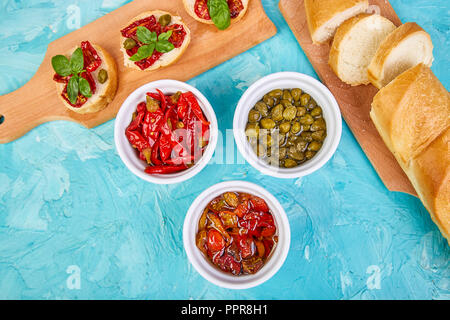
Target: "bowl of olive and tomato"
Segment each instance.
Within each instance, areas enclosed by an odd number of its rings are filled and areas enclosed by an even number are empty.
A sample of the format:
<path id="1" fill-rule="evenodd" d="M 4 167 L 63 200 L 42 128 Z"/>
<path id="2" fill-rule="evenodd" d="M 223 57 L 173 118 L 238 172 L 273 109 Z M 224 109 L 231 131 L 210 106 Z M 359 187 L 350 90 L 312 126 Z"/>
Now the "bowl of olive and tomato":
<path id="1" fill-rule="evenodd" d="M 294 72 L 280 72 L 262 78 L 249 87 L 240 99 L 234 115 L 233 128 L 235 140 L 239 150 L 246 160 L 255 168 L 265 174 L 280 178 L 295 178 L 307 175 L 321 168 L 332 156 L 336 150 L 340 140 L 342 129 L 342 122 L 339 107 L 331 92 L 320 82 L 309 76 Z"/>
<path id="2" fill-rule="evenodd" d="M 195 268 L 204 278 L 217 285 L 228 288 L 241 289 L 253 287 L 262 283 L 274 275 L 282 265 L 288 253 L 290 240 L 290 228 L 285 212 L 279 203 L 269 192 L 257 185 L 242 181 L 230 181 L 217 184 L 206 190 L 194 201 L 189 210 L 185 219 L 183 234 L 184 245 L 188 258 Z"/>

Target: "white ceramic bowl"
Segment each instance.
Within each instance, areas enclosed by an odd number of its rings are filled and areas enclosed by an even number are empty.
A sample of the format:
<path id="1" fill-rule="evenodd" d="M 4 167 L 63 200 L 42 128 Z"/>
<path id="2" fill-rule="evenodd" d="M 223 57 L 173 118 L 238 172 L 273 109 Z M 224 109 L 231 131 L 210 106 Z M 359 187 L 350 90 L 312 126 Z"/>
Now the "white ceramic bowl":
<path id="1" fill-rule="evenodd" d="M 341 114 L 337 103 L 333 95 L 322 83 L 307 75 L 294 72 L 281 72 L 269 75 L 257 81 L 247 89 L 241 98 L 235 111 L 233 126 L 235 140 L 239 150 L 246 160 L 255 168 L 264 174 L 280 178 L 295 178 L 307 175 L 321 168 L 332 156 L 336 150 L 341 138 L 342 126 Z M 327 125 L 327 136 L 322 147 L 316 155 L 310 160 L 297 167 L 288 169 L 273 166 L 258 158 L 248 142 L 245 133 L 245 129 L 248 119 L 248 113 L 254 106 L 267 93 L 275 89 L 291 89 L 294 88 L 299 88 L 312 96 L 322 108 L 324 117 Z"/>
<path id="2" fill-rule="evenodd" d="M 116 117 L 114 136 L 116 147 L 120 157 L 129 170 L 142 179 L 157 184 L 170 184 L 182 182 L 194 176 L 202 170 L 210 160 L 213 154 L 217 144 L 218 128 L 217 120 L 214 110 L 209 102 L 200 91 L 186 83 L 174 80 L 159 80 L 144 85 L 134 91 L 123 103 Z M 175 93 L 178 91 L 184 92 L 191 91 L 197 99 L 206 117 L 210 123 L 210 141 L 203 155 L 195 165 L 188 169 L 178 173 L 159 175 L 150 175 L 145 173 L 146 164 L 142 161 L 125 136 L 125 131 L 132 119 L 132 115 L 136 110 L 138 103 L 145 101 L 147 92 L 156 92 L 156 88 L 167 94 Z"/>
<path id="3" fill-rule="evenodd" d="M 290 228 L 288 219 L 283 208 L 274 196 L 270 194 L 267 190 L 255 184 L 243 181 L 229 181 L 214 185 L 203 192 L 197 197 L 188 210 L 184 223 L 183 234 L 183 241 L 185 250 L 189 260 L 196 270 L 207 280 L 221 287 L 232 289 L 245 289 L 257 286 L 271 278 L 280 268 L 283 264 L 288 254 L 290 243 Z M 237 276 L 221 271 L 205 258 L 196 245 L 196 236 L 198 229 L 198 223 L 204 209 L 211 200 L 227 191 L 242 192 L 257 196 L 265 200 L 271 211 L 277 228 L 278 238 L 278 242 L 272 254 L 266 263 L 256 274 L 250 275 Z"/>

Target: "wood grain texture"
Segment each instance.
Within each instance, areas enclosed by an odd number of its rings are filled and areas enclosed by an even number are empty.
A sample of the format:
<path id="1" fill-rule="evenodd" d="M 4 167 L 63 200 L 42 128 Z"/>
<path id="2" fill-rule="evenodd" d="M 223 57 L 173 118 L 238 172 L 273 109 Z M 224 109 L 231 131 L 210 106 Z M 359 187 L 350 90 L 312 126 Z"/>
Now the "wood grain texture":
<path id="1" fill-rule="evenodd" d="M 369 116 L 372 100 L 378 90 L 372 85 L 352 87 L 342 82 L 334 73 L 328 64 L 330 47 L 331 43 L 319 45 L 313 45 L 308 28 L 303 0 L 281 0 L 279 4 L 280 10 L 322 82 L 328 87 L 338 101 L 343 117 L 383 182 L 389 190 L 403 192 L 416 196 L 417 195 L 412 185 L 392 154 L 385 145 Z M 397 26 L 402 23 L 387 0 L 369 0 L 375 12 L 379 13 L 389 19 Z"/>
<path id="2" fill-rule="evenodd" d="M 202 73 L 243 52 L 275 35 L 277 31 L 275 26 L 266 15 L 260 0 L 251 0 L 246 15 L 238 22 L 232 25 L 225 31 L 219 31 L 215 26 L 203 24 L 196 21 L 188 15 L 184 8 L 182 0 L 163 1 L 159 0 L 135 0 L 130 3 L 67 35 L 49 44 L 47 51 L 42 63 L 31 80 L 18 90 L 0 97 L 0 115 L 4 115 L 5 119 L 4 123 L 0 125 L 0 143 L 7 143 L 20 137 L 33 128 L 45 122 L 56 120 L 67 120 L 77 122 L 89 128 L 94 127 L 114 118 L 126 97 L 143 84 L 160 79 L 173 79 L 185 81 Z M 54 74 L 51 64 L 51 56 L 67 52 L 84 40 L 88 40 L 105 48 L 113 57 L 116 61 L 118 66 L 118 89 L 114 100 L 106 109 L 94 114 L 80 115 L 65 108 L 58 96 L 52 79 Z M 120 31 L 134 17 L 145 11 L 160 9 L 182 17 L 192 33 L 191 43 L 181 58 L 174 64 L 168 67 L 150 72 L 145 72 L 126 68 L 123 63 L 123 56 L 120 50 Z"/>

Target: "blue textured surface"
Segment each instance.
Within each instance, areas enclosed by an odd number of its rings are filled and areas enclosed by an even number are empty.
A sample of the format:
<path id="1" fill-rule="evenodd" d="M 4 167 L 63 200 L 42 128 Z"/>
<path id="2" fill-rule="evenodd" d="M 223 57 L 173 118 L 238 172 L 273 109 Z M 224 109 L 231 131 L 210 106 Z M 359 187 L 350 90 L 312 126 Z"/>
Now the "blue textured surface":
<path id="1" fill-rule="evenodd" d="M 385 188 L 346 125 L 338 151 L 325 167 L 306 178 L 286 181 L 263 176 L 247 164 L 224 165 L 210 164 L 195 178 L 179 185 L 155 186 L 140 180 L 128 171 L 115 151 L 113 139 L 113 120 L 90 131 L 74 123 L 60 121 L 42 125 L 15 142 L 0 146 L 0 298 L 13 299 L 131 299 L 204 299 L 209 298 L 244 299 L 450 299 L 450 249 L 419 200 L 409 195 L 389 192 Z M 185 212 L 195 197 L 204 189 L 218 182 L 232 179 L 243 179 L 262 184 L 278 198 L 288 214 L 292 233 L 291 249 L 285 264 L 271 280 L 256 288 L 240 291 L 222 289 L 207 282 L 189 264 L 182 245 L 182 228 Z M 76 12 L 80 10 L 80 24 L 84 25 L 128 2 L 119 0 L 66 1 L 2 0 L 0 7 L 0 94 L 5 94 L 18 88 L 30 79 L 41 63 L 47 44 L 77 27 Z M 278 33 L 274 38 L 188 82 L 205 94 L 215 108 L 221 130 L 231 128 L 234 109 L 241 94 L 253 82 L 263 76 L 278 71 L 298 71 L 317 77 L 280 13 L 275 0 L 263 0 L 265 9 L 278 28 Z M 416 21 L 431 34 L 435 47 L 434 71 L 448 89 L 450 84 L 449 67 L 449 0 L 391 0 L 402 21 Z M 73 268 L 80 273 L 80 288 L 74 287 L 69 274 Z"/>

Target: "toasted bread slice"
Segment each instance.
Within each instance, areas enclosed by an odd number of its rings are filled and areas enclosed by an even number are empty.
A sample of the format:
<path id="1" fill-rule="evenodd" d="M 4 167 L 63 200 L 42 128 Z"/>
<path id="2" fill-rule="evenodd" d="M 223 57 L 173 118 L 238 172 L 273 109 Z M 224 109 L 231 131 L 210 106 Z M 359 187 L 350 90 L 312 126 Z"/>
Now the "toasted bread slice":
<path id="1" fill-rule="evenodd" d="M 191 16 L 196 20 L 202 23 L 209 24 L 214 24 L 212 20 L 208 19 L 210 20 L 199 18 L 195 12 L 195 6 L 196 0 L 183 0 L 184 5 L 186 10 L 189 14 Z M 231 24 L 238 22 L 244 16 L 247 11 L 249 2 L 251 0 L 241 0 L 242 4 L 244 8 L 243 9 L 236 18 L 232 18 L 231 20 Z"/>
<path id="2" fill-rule="evenodd" d="M 186 33 L 183 43 L 179 48 L 176 48 L 169 52 L 162 55 L 153 65 L 148 68 L 144 70 L 140 69 L 135 63 L 135 62 L 131 60 L 123 46 L 123 42 L 127 39 L 121 35 L 120 40 L 120 47 L 124 57 L 124 66 L 141 71 L 150 71 L 155 70 L 161 67 L 166 67 L 176 62 L 180 58 L 187 48 L 190 42 L 191 38 L 191 33 L 189 29 L 179 16 L 176 16 L 168 12 L 159 10 L 154 11 L 148 11 L 141 14 L 137 16 L 127 23 L 127 24 L 124 28 L 130 25 L 134 22 L 145 18 L 154 15 L 157 21 L 163 15 L 167 14 L 171 15 L 172 19 L 169 25 L 178 24 L 182 25 Z"/>
<path id="3" fill-rule="evenodd" d="M 117 66 L 115 61 L 109 53 L 104 49 L 101 46 L 92 44 L 92 45 L 97 52 L 102 61 L 101 65 L 92 73 L 96 86 L 96 92 L 89 98 L 85 104 L 78 108 L 74 107 L 67 102 L 61 95 L 65 87 L 65 84 L 56 82 L 56 90 L 61 100 L 68 109 L 80 114 L 95 113 L 105 108 L 113 100 L 116 93 L 118 82 Z M 108 74 L 108 78 L 106 82 L 102 84 L 98 81 L 98 72 L 103 69 L 106 70 Z M 76 48 L 76 47 L 66 54 L 69 59 Z"/>
<path id="4" fill-rule="evenodd" d="M 380 89 L 386 85 L 403 72 L 421 63 L 431 68 L 433 60 L 433 45 L 429 34 L 425 32 L 422 28 L 415 23 L 408 22 L 402 25 L 386 37 L 379 47 L 368 68 L 368 78 L 373 85 Z"/>
<path id="5" fill-rule="evenodd" d="M 368 0 L 304 0 L 305 8 L 309 30 L 314 44 L 320 44 L 328 41 L 333 37 L 338 27 L 345 21 L 357 15 L 365 12 L 369 6 Z"/>
<path id="6" fill-rule="evenodd" d="M 353 86 L 364 84 L 369 84 L 367 72 L 368 67 L 379 46 L 384 39 L 395 29 L 395 25 L 389 20 L 379 15 L 361 14 L 344 22 L 338 29 L 330 51 L 329 64 L 337 76 L 344 82 Z"/>

